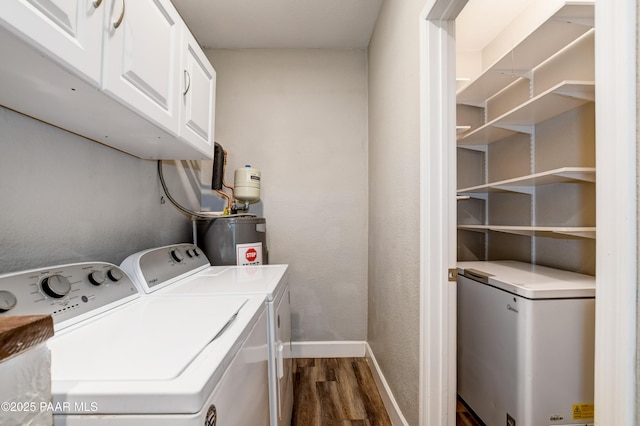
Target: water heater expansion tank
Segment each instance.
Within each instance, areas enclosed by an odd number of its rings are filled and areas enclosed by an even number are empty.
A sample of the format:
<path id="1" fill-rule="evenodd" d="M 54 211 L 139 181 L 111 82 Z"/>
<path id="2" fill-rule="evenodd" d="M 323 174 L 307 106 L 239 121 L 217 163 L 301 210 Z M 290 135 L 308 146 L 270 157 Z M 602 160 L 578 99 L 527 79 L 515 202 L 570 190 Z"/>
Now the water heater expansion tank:
<path id="1" fill-rule="evenodd" d="M 260 198 L 260 186 L 261 174 L 259 170 L 248 165 L 244 166 L 246 167 L 236 169 L 234 173 L 234 187 L 233 194 L 236 199 L 243 202 L 257 202 Z"/>

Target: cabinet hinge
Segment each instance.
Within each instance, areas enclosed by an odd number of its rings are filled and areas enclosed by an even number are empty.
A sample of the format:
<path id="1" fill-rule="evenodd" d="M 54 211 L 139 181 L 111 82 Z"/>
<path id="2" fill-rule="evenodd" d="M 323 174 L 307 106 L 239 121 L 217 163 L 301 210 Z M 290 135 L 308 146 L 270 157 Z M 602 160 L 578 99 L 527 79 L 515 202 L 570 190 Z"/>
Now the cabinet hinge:
<path id="1" fill-rule="evenodd" d="M 451 282 L 456 282 L 458 277 L 458 275 L 457 268 L 452 268 L 448 269 L 448 281 Z"/>

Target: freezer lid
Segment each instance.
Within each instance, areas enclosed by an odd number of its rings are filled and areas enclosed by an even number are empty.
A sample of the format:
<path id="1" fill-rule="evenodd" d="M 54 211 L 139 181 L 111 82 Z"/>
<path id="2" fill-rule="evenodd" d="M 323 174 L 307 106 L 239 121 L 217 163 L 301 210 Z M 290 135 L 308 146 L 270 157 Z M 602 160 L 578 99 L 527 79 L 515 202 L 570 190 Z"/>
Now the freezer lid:
<path id="1" fill-rule="evenodd" d="M 466 261 L 457 263 L 458 273 L 476 281 L 482 282 L 520 296 L 532 299 L 578 298 L 595 298 L 595 277 L 587 275 L 516 261 Z"/>
<path id="2" fill-rule="evenodd" d="M 288 265 L 262 265 L 260 266 L 247 266 L 227 267 L 221 272 L 219 267 L 212 267 L 199 272 L 190 277 L 167 287 L 157 293 L 170 295 L 187 294 L 223 294 L 227 295 L 250 294 L 265 294 L 268 301 L 274 300 L 284 280 Z"/>
<path id="3" fill-rule="evenodd" d="M 179 376 L 199 354 L 233 318 L 247 300 L 242 297 L 203 297 L 198 299 L 188 298 L 146 298 L 130 304 L 119 310 L 54 338 L 49 341 L 52 359 L 52 380 L 85 382 L 100 381 L 151 381 L 170 380 Z"/>

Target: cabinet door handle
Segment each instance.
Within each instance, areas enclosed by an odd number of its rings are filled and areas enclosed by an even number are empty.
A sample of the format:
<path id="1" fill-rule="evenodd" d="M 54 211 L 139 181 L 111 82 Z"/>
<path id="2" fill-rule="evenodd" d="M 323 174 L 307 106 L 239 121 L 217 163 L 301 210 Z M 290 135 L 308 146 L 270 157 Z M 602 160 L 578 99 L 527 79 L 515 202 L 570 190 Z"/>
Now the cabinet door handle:
<path id="1" fill-rule="evenodd" d="M 104 0 L 97 0 L 93 2 L 94 9 L 95 7 L 96 9 L 100 7 L 103 1 Z"/>
<path id="2" fill-rule="evenodd" d="M 125 13 L 125 0 L 123 0 L 122 3 L 123 5 L 121 13 L 119 18 L 113 25 L 115 29 L 119 28 L 123 20 Z"/>
<path id="3" fill-rule="evenodd" d="M 185 89 L 183 95 L 184 96 L 186 96 L 190 88 L 191 80 L 189 72 L 185 68 L 184 72 L 185 82 Z"/>

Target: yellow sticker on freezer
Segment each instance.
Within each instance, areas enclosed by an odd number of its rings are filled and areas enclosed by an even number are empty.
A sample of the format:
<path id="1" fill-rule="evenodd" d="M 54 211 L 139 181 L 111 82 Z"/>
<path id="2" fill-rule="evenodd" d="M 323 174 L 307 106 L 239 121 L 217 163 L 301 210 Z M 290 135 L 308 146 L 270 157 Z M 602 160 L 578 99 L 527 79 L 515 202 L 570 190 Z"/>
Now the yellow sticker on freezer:
<path id="1" fill-rule="evenodd" d="M 572 410 L 573 420 L 585 420 L 594 418 L 594 406 L 593 402 L 588 404 L 576 404 L 572 405 Z"/>

